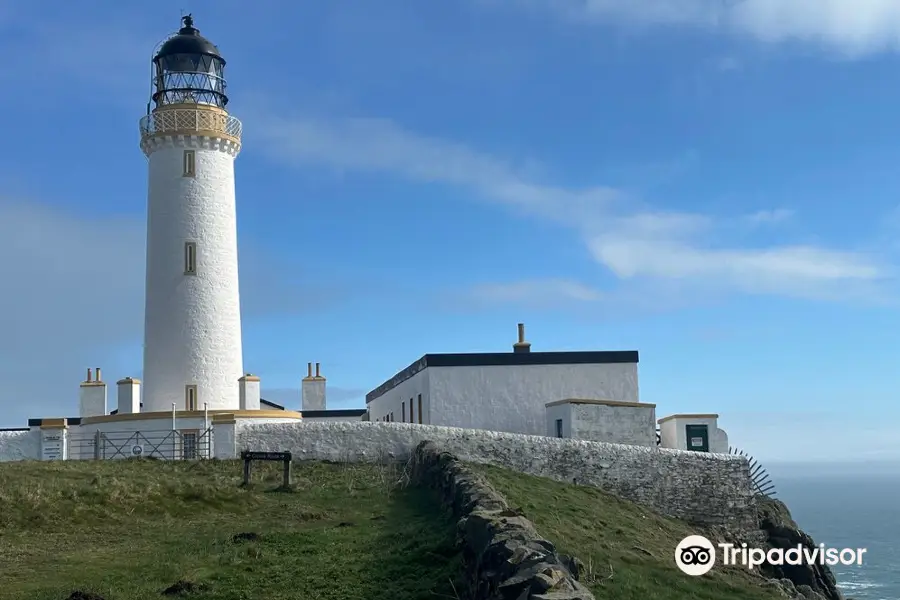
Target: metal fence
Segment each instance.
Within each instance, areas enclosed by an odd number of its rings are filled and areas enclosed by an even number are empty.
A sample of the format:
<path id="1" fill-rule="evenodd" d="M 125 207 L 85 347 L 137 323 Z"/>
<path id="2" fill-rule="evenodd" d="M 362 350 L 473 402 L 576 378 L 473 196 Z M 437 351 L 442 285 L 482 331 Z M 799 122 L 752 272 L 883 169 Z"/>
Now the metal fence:
<path id="1" fill-rule="evenodd" d="M 183 460 L 206 459 L 213 457 L 213 429 L 209 428 L 205 430 L 167 430 L 98 432 L 73 435 L 68 438 L 68 459 L 78 459 L 153 458 L 171 460 Z"/>

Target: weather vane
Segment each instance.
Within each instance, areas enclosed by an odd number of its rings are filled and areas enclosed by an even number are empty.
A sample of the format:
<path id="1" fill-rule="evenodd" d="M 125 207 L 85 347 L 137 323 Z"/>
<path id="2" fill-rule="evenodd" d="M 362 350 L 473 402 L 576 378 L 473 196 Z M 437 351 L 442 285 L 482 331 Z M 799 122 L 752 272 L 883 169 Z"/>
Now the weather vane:
<path id="1" fill-rule="evenodd" d="M 183 16 L 182 19 L 185 28 L 193 28 L 193 19 L 191 14 L 190 13 L 188 14 Z"/>

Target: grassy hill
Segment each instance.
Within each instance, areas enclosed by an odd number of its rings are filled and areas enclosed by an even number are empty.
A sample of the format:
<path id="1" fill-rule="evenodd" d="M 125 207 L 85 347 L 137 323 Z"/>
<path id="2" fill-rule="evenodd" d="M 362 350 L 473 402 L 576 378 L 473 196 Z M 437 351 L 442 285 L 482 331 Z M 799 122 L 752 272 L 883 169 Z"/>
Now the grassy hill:
<path id="1" fill-rule="evenodd" d="M 760 585 L 765 581 L 742 568 L 717 567 L 703 577 L 688 577 L 675 567 L 674 554 L 677 544 L 688 535 L 704 533 L 679 521 L 659 516 L 641 507 L 594 488 L 558 483 L 493 467 L 470 465 L 472 469 L 484 475 L 515 509 L 535 524 L 538 532 L 556 545 L 558 552 L 577 557 L 584 563 L 584 574 L 579 578 L 599 600 L 772 600 L 783 597 Z"/>
<path id="2" fill-rule="evenodd" d="M 462 597 L 461 562 L 454 548 L 455 525 L 430 491 L 399 485 L 402 476 L 396 467 L 299 463 L 294 466 L 295 492 L 276 492 L 280 479 L 279 465 L 260 465 L 251 488 L 240 488 L 241 464 L 237 461 L 174 462 L 131 460 L 10 463 L 0 464 L 0 560 L 5 600 L 67 600 L 77 590 L 109 600 L 146 600 L 152 598 L 189 598 L 197 600 L 365 599 L 412 600 Z M 582 579 L 600 599 L 634 600 L 764 600 L 777 598 L 742 570 L 717 571 L 703 578 L 689 578 L 676 569 L 673 559 L 674 547 L 691 529 L 591 488 L 557 483 L 496 468 L 476 467 L 561 550 L 579 557 L 586 564 Z"/>
<path id="3" fill-rule="evenodd" d="M 0 463 L 0 567 L 4 600 L 66 600 L 75 591 L 91 592 L 107 600 L 139 600 L 186 597 L 202 600 L 296 599 L 345 600 L 455 597 L 452 580 L 460 570 L 454 547 L 454 527 L 429 491 L 397 487 L 398 471 L 388 467 L 354 465 L 296 464 L 294 470 L 295 493 L 273 492 L 280 484 L 280 465 L 254 465 L 254 485 L 249 490 L 240 488 L 242 466 L 239 462 L 114 461 Z"/>

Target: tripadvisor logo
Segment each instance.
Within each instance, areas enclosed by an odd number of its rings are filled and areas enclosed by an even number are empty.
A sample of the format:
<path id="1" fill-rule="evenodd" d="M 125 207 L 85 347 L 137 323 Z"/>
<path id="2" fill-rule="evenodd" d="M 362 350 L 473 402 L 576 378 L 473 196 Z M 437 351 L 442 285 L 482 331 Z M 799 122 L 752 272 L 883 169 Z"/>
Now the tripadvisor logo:
<path id="1" fill-rule="evenodd" d="M 703 536 L 693 535 L 685 538 L 677 546 L 675 552 L 675 562 L 680 570 L 691 576 L 700 576 L 710 571 L 717 562 L 717 546 L 721 551 L 721 565 L 741 565 L 751 570 L 765 564 L 777 566 L 790 565 L 813 564 L 833 566 L 838 564 L 847 565 L 861 565 L 863 556 L 868 550 L 861 548 L 826 548 L 824 544 L 812 548 L 801 545 L 785 549 L 775 548 L 767 550 L 749 547 L 746 543 L 739 546 L 734 544 L 722 543 L 716 546 Z"/>

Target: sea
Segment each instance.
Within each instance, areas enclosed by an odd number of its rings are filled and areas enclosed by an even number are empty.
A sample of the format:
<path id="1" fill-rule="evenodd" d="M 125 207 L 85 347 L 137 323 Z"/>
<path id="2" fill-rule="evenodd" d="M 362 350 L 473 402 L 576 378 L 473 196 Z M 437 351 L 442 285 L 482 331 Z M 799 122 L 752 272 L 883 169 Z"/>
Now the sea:
<path id="1" fill-rule="evenodd" d="M 811 536 L 817 544 L 825 544 L 826 548 L 866 548 L 862 566 L 837 565 L 832 568 L 840 588 L 847 597 L 859 600 L 900 600 L 900 464 L 881 469 L 851 468 L 821 468 L 789 466 L 769 470 L 776 487 L 775 497 L 785 502 L 799 527 Z"/>

